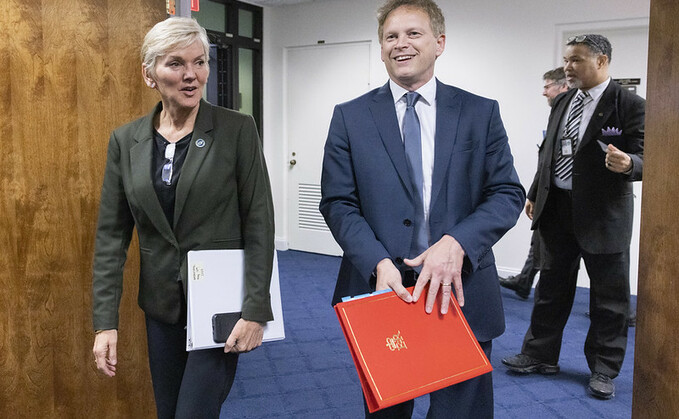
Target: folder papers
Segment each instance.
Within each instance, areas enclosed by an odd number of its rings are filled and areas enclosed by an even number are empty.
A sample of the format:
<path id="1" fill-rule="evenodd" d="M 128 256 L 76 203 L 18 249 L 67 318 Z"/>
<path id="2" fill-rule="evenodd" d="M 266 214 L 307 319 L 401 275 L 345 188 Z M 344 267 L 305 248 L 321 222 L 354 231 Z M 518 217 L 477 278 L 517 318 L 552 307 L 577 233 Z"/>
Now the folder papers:
<path id="1" fill-rule="evenodd" d="M 469 327 L 456 300 L 452 297 L 449 312 L 445 315 L 440 315 L 440 295 L 431 314 L 425 312 L 426 289 L 417 303 L 405 303 L 394 293 L 379 294 L 338 303 L 335 309 L 357 370 L 369 410 L 373 412 L 492 371 L 492 367 Z"/>
<path id="2" fill-rule="evenodd" d="M 189 251 L 187 258 L 188 271 L 187 282 L 187 336 L 186 351 L 201 349 L 223 347 L 224 343 L 215 342 L 213 335 L 213 318 L 214 314 L 241 312 L 244 295 L 244 251 L 240 249 L 227 249 L 223 250 L 207 250 Z M 271 303 L 274 319 L 265 325 L 264 329 L 263 342 L 285 339 L 285 335 L 280 290 L 277 256 L 275 251 L 270 289 Z"/>

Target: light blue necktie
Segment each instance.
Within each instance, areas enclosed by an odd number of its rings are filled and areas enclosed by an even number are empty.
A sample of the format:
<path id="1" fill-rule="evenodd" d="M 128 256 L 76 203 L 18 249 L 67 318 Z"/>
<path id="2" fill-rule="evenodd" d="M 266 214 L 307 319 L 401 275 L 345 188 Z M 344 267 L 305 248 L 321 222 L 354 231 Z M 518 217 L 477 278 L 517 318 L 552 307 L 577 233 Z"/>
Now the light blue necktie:
<path id="1" fill-rule="evenodd" d="M 415 211 L 415 218 L 412 224 L 415 230 L 412 244 L 411 245 L 411 257 L 415 257 L 428 248 L 428 235 L 425 223 L 422 194 L 423 192 L 423 177 L 420 122 L 415 109 L 415 105 L 420 96 L 417 92 L 408 92 L 405 94 L 406 100 L 406 109 L 403 122 L 403 133 L 405 149 L 412 186 Z"/>

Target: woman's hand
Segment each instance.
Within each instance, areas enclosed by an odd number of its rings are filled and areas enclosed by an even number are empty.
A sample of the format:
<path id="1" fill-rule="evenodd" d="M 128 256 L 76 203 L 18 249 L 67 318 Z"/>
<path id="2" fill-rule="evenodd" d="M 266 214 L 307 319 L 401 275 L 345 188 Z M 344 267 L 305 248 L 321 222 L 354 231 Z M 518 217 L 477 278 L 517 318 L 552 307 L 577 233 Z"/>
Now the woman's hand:
<path id="1" fill-rule="evenodd" d="M 106 375 L 110 377 L 115 377 L 117 360 L 117 329 L 112 329 L 110 330 L 104 330 L 96 334 L 93 349 L 96 364 L 98 369 Z"/>
<path id="2" fill-rule="evenodd" d="M 226 342 L 224 349 L 225 353 L 231 352 L 234 353 L 248 352 L 258 347 L 262 344 L 263 332 L 263 324 L 255 321 L 246 320 L 242 318 L 238 320 Z"/>

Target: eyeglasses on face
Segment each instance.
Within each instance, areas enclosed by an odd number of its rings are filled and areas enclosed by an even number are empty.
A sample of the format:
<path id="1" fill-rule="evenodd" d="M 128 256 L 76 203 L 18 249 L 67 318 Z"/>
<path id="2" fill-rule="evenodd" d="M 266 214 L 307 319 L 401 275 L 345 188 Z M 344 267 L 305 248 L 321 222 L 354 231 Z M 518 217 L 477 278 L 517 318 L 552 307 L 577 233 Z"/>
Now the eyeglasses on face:
<path id="1" fill-rule="evenodd" d="M 170 143 L 166 145 L 165 153 L 165 157 L 166 161 L 162 168 L 161 175 L 161 179 L 165 184 L 169 186 L 172 182 L 173 166 L 173 160 L 175 152 L 176 144 L 174 143 Z"/>

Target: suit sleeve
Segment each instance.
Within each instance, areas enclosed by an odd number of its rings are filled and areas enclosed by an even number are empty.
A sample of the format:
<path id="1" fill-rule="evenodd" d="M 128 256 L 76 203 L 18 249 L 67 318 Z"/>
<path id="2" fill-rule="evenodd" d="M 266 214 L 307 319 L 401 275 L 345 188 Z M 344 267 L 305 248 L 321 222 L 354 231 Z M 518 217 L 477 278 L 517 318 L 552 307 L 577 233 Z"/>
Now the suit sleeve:
<path id="1" fill-rule="evenodd" d="M 274 222 L 272 194 L 266 165 L 254 120 L 249 116 L 244 121 L 239 132 L 237 170 L 239 209 L 241 221 L 241 232 L 244 242 L 245 264 L 245 293 L 242 308 L 242 317 L 247 320 L 265 322 L 273 319 L 269 292 L 273 261 L 274 243 Z"/>
<path id="2" fill-rule="evenodd" d="M 526 198 L 532 202 L 535 203 L 535 202 L 537 195 L 537 189 L 539 174 L 539 170 L 537 170 L 532 183 L 527 192 L 527 194 Z"/>
<path id="3" fill-rule="evenodd" d="M 550 133 L 554 129 L 552 124 L 558 124 L 562 115 L 557 114 L 557 111 L 560 107 L 559 103 L 568 97 L 568 92 L 563 92 L 556 97 L 551 108 L 548 123 L 547 134 L 540 147 L 538 155 L 538 162 L 533 181 L 527 192 L 527 199 L 535 203 L 537 199 L 538 188 L 542 165 L 546 164 L 542 159 L 551 159 L 552 157 L 553 147 L 548 145 L 547 142 L 554 140 Z"/>
<path id="4" fill-rule="evenodd" d="M 336 106 L 333 114 L 325 147 L 321 181 L 322 197 L 319 208 L 334 237 L 343 250 L 345 254 L 364 279 L 368 281 L 378 262 L 390 256 L 385 247 L 379 242 L 370 226 L 362 214 L 361 207 L 361 198 L 358 193 L 349 136 L 341 106 Z"/>
<path id="5" fill-rule="evenodd" d="M 123 286 L 123 272 L 134 225 L 134 221 L 130 210 L 123 186 L 120 162 L 121 152 L 119 143 L 114 132 L 110 137 L 106 166 L 101 194 L 98 221 L 96 233 L 93 272 L 93 326 L 95 330 L 118 329 L 118 312 Z"/>
<path id="6" fill-rule="evenodd" d="M 645 127 L 645 101 L 641 98 L 635 95 L 630 95 L 630 101 L 629 105 L 625 106 L 625 113 L 623 117 L 623 133 L 626 138 L 626 149 L 622 151 L 626 151 L 632 160 L 633 166 L 632 172 L 626 176 L 629 182 L 642 180 Z"/>
<path id="7" fill-rule="evenodd" d="M 480 200 L 466 217 L 448 229 L 447 233 L 457 240 L 464 250 L 473 271 L 477 269 L 481 262 L 492 247 L 508 230 L 514 226 L 523 208 L 525 201 L 525 193 L 515 170 L 507 136 L 500 117 L 498 103 L 493 101 L 489 113 L 485 144 L 485 155 L 482 162 L 483 168 Z"/>
<path id="8" fill-rule="evenodd" d="M 526 194 L 526 198 L 535 204 L 537 197 L 537 189 L 539 184 L 541 165 L 543 164 L 542 159 L 544 154 L 544 150 L 547 149 L 551 150 L 551 148 L 546 146 L 544 140 L 542 146 L 538 153 L 538 159 L 536 171 L 532 182 Z"/>

